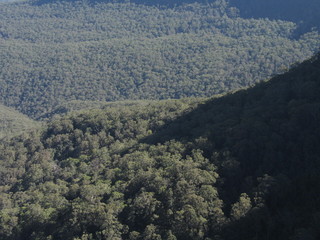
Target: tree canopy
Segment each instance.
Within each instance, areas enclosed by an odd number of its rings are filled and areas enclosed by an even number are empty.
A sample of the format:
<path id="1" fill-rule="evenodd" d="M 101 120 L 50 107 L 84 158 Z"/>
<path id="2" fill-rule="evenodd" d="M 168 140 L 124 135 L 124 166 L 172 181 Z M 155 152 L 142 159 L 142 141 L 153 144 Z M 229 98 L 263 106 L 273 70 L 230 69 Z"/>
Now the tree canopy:
<path id="1" fill-rule="evenodd" d="M 170 100 L 132 105 L 110 106 L 97 110 L 75 112 L 49 122 L 47 128 L 20 136 L 0 144 L 0 239 L 42 239 L 191 239 L 263 240 L 272 239 L 318 239 L 320 235 L 319 228 L 319 207 L 320 131 L 319 127 L 320 113 L 320 60 L 319 55 L 285 73 L 249 89 L 240 91 L 217 98 L 204 100 L 194 99 Z"/>
<path id="2" fill-rule="evenodd" d="M 40 126 L 40 124 L 32 120 L 26 116 L 10 108 L 4 106 L 0 104 L 0 139 L 7 137 L 13 136 L 21 133 L 22 132 L 29 130 L 33 128 L 36 128 Z"/>
<path id="3" fill-rule="evenodd" d="M 311 56 L 319 47 L 319 34 L 315 31 L 306 33 L 297 39 L 293 39 L 293 33 L 296 28 L 296 23 L 278 20 L 258 19 L 244 19 L 239 17 L 237 9 L 230 7 L 225 1 L 185 4 L 175 6 L 147 5 L 132 3 L 124 3 L 73 1 L 51 1 L 41 4 L 31 1 L 1 4 L 0 11 L 0 94 L 0 103 L 12 107 L 36 120 L 55 110 L 56 106 L 75 100 L 108 101 L 144 99 L 174 99 L 186 97 L 207 97 L 252 85 L 288 68 L 291 64 Z"/>

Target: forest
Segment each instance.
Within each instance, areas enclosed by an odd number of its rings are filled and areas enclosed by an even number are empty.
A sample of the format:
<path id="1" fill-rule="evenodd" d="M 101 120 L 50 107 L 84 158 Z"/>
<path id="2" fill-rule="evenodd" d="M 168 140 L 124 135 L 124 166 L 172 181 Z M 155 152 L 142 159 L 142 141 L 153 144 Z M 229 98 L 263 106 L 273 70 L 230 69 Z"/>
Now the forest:
<path id="1" fill-rule="evenodd" d="M 320 37 L 318 31 L 312 30 L 306 32 L 297 38 L 294 31 L 299 27 L 297 23 L 281 20 L 242 18 L 237 8 L 233 7 L 223 0 L 204 3 L 181 4 L 173 6 L 101 1 L 24 1 L 0 5 L 0 103 L 13 108 L 34 119 L 44 119 L 62 105 L 72 101 L 100 101 L 177 99 L 188 97 L 208 97 L 251 86 L 277 73 L 285 72 L 291 65 L 310 57 L 319 49 Z"/>
<path id="2" fill-rule="evenodd" d="M 134 104 L 109 105 L 96 110 L 78 110 L 52 120 L 46 127 L 0 142 L 0 208 L 0 238 L 5 240 L 40 239 L 60 240 L 119 239 L 164 239 L 249 240 L 320 239 L 320 188 L 319 183 L 320 157 L 320 95 L 320 53 L 310 59 L 284 73 L 251 88 L 208 99 L 189 99 L 142 102 Z"/>
<path id="3" fill-rule="evenodd" d="M 320 29 L 320 15 L 318 14 L 320 11 L 320 5 L 318 0 L 271 0 L 267 1 L 259 0 L 229 0 L 230 4 L 238 8 L 242 14 L 240 14 L 244 17 L 264 18 L 277 19 L 291 21 L 297 23 L 299 27 L 296 32 L 297 35 L 301 34 L 314 28 Z"/>
<path id="4" fill-rule="evenodd" d="M 320 2 L 313 0 L 298 1 L 222 0 L 210 1 L 178 0 L 134 0 L 130 1 L 114 0 L 28 0 L 5 3 L 0 0 L 0 240 L 316 240 L 320 239 L 320 48 L 319 20 Z"/>
<path id="5" fill-rule="evenodd" d="M 14 136 L 23 132 L 32 129 L 37 128 L 42 124 L 40 123 L 32 120 L 26 116 L 11 108 L 9 108 L 0 104 L 0 142 L 2 138 L 6 138 Z"/>

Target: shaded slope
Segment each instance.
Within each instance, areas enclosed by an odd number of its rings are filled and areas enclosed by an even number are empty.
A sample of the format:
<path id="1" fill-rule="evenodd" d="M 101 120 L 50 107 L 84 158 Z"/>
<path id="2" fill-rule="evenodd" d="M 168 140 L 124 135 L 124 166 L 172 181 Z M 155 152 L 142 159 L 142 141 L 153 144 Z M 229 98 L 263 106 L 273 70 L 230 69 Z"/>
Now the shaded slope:
<path id="1" fill-rule="evenodd" d="M 318 55 L 286 73 L 252 88 L 207 101 L 192 99 L 164 101 L 132 106 L 108 107 L 102 110 L 93 110 L 74 113 L 51 122 L 43 132 L 29 134 L 0 145 L 1 194 L 0 239 L 30 239 L 35 238 L 68 239 L 177 239 L 181 240 L 210 239 L 238 240 L 301 239 L 319 239 L 320 187 L 319 183 L 320 157 L 320 97 L 318 93 L 320 86 L 320 60 Z"/>
<path id="2" fill-rule="evenodd" d="M 151 136 L 158 140 L 163 138 L 163 142 L 171 139 L 171 135 L 177 138 L 195 138 L 201 136 L 216 136 L 222 139 L 214 142 L 220 143 L 221 147 L 231 147 L 224 138 L 239 138 L 234 136 L 242 127 L 244 133 L 254 126 L 250 125 L 251 120 L 263 123 L 269 129 L 282 131 L 278 123 L 283 122 L 285 128 L 290 121 L 298 121 L 295 115 L 302 115 L 300 111 L 305 108 L 306 113 L 305 120 L 297 123 L 301 123 L 305 122 L 305 127 L 309 127 L 314 126 L 316 122 L 307 122 L 312 120 L 311 106 L 314 105 L 313 113 L 316 120 L 318 109 L 316 107 L 320 97 L 317 93 L 319 86 L 320 69 L 319 66 L 319 54 L 311 59 L 295 67 L 288 72 L 284 74 L 279 75 L 268 81 L 257 84 L 255 87 L 240 91 L 218 98 L 214 98 L 204 104 L 199 106 L 196 110 L 173 121 L 173 123 L 168 123 L 157 135 Z M 190 128 L 185 129 L 183 125 L 190 125 Z M 247 134 L 242 137 L 246 139 Z M 215 132 L 220 134 L 211 134 Z"/>
<path id="3" fill-rule="evenodd" d="M 320 199 L 319 173 L 320 169 L 320 129 L 319 125 L 320 115 L 320 97 L 318 93 L 320 86 L 320 60 L 319 55 L 294 68 L 287 73 L 276 77 L 251 89 L 241 91 L 210 101 L 192 112 L 177 119 L 160 130 L 158 135 L 150 137 L 146 142 L 166 142 L 174 139 L 178 140 L 185 139 L 206 139 L 203 149 L 206 157 L 211 158 L 213 162 L 219 166 L 219 173 L 223 181 L 221 196 L 227 207 L 229 201 L 233 202 L 240 193 L 245 192 L 250 194 L 252 200 L 256 204 L 248 216 L 225 226 L 222 235 L 229 239 L 263 239 L 318 239 L 320 223 L 318 219 Z"/>

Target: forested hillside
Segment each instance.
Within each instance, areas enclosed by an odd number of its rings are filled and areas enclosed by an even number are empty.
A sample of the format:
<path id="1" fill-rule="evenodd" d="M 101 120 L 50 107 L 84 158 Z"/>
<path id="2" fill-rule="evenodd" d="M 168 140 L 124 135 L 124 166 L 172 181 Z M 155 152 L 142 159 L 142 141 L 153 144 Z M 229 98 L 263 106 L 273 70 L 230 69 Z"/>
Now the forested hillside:
<path id="1" fill-rule="evenodd" d="M 0 138 L 13 136 L 19 134 L 24 131 L 30 130 L 30 129 L 39 127 L 41 125 L 30 119 L 26 116 L 14 110 L 4 106 L 0 104 Z"/>
<path id="2" fill-rule="evenodd" d="M 110 107 L 100 110 L 80 111 L 50 122 L 46 129 L 21 136 L 0 145 L 0 210 L 0 238 L 5 240 L 40 239 L 64 240 L 95 239 L 163 239 L 194 240 L 198 239 L 241 240 L 267 240 L 306 239 L 315 240 L 320 238 L 320 187 L 319 183 L 320 157 L 320 60 L 319 55 L 285 73 L 252 88 L 205 101 L 196 99 L 172 100 Z"/>
<path id="3" fill-rule="evenodd" d="M 110 101 L 131 99 L 173 99 L 187 97 L 210 96 L 252 85 L 267 78 L 277 72 L 286 70 L 292 64 L 311 56 L 319 47 L 320 38 L 318 32 L 309 32 L 296 39 L 292 39 L 296 24 L 287 21 L 260 19 L 244 19 L 239 17 L 237 9 L 228 6 L 225 1 L 205 3 L 181 4 L 177 6 L 149 5 L 130 3 L 110 3 L 102 1 L 27 1 L 0 5 L 0 103 L 10 106 L 37 120 L 55 110 L 56 106 L 73 100 Z"/>
<path id="4" fill-rule="evenodd" d="M 271 0 L 267 1 L 263 0 L 229 0 L 230 4 L 238 8 L 241 12 L 241 16 L 246 17 L 263 18 L 278 19 L 291 21 L 299 24 L 298 33 L 309 31 L 314 27 L 320 29 L 320 1 L 316 0 Z"/>
<path id="5" fill-rule="evenodd" d="M 265 18 L 290 21 L 298 24 L 298 28 L 296 32 L 297 36 L 304 33 L 309 31 L 313 28 L 320 28 L 320 1 L 316 0 L 271 0 L 267 1 L 263 0 L 228 0 L 230 6 L 237 8 L 239 12 L 241 17 L 248 18 Z M 205 3 L 212 1 L 200 0 L 174 0 L 176 1 L 169 0 L 131 0 L 130 2 L 142 4 L 153 5 L 163 5 L 170 6 L 181 5 L 187 3 L 192 3 L 196 2 Z M 220 0 L 219 0 L 216 2 L 225 2 Z"/>

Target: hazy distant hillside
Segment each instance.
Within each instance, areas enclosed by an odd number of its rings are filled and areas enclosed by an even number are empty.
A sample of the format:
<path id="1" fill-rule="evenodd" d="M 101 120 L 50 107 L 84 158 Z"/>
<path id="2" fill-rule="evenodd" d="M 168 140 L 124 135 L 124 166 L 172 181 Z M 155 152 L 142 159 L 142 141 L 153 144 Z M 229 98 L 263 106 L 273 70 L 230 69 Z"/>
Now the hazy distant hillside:
<path id="1" fill-rule="evenodd" d="M 235 7 L 239 9 L 242 17 L 249 18 L 267 18 L 274 19 L 291 21 L 299 24 L 299 28 L 297 34 L 305 33 L 314 27 L 320 28 L 320 1 L 316 0 L 271 0 L 267 1 L 263 0 L 229 0 L 226 2 L 229 2 L 231 7 Z M 215 2 L 211 0 L 165 0 L 131 0 L 131 2 L 142 4 L 153 5 L 164 5 L 171 6 L 184 4 L 198 2 L 202 3 Z M 225 2 L 220 0 L 217 2 Z"/>
<path id="2" fill-rule="evenodd" d="M 117 106 L 104 109 L 78 112 L 51 122 L 45 130 L 16 138 L 0 145 L 0 238 L 4 240 L 40 239 L 65 240 L 95 239 L 162 240 L 199 240 L 208 239 L 231 240 L 281 240 L 304 239 L 316 240 L 320 238 L 320 187 L 319 183 L 320 157 L 320 59 L 318 55 L 286 73 L 253 88 L 206 101 L 192 99 L 162 101 L 132 106 Z"/>
<path id="3" fill-rule="evenodd" d="M 292 39 L 292 33 L 296 27 L 292 22 L 246 19 L 239 18 L 236 9 L 228 7 L 225 1 L 217 1 L 208 5 L 197 3 L 175 7 L 151 6 L 126 3 L 93 3 L 56 1 L 46 4 L 36 4 L 29 2 L 7 4 L 0 6 L 0 94 L 0 102 L 8 106 L 12 106 L 27 115 L 36 118 L 54 110 L 56 106 L 73 100 L 110 101 L 132 99 L 162 99 L 188 97 L 209 96 L 251 85 L 275 73 L 287 69 L 291 64 L 311 56 L 319 46 L 320 38 L 317 32 L 307 33 L 297 40 Z"/>
<path id="4" fill-rule="evenodd" d="M 279 19 L 291 21 L 298 23 L 300 26 L 299 33 L 309 31 L 312 27 L 316 27 L 320 30 L 320 1 L 316 0 L 271 0 L 267 1 L 261 0 L 229 0 L 230 4 L 240 9 L 241 16 L 246 17 L 262 18 Z"/>
<path id="5" fill-rule="evenodd" d="M 11 136 L 16 135 L 26 130 L 39 126 L 39 124 L 18 112 L 2 105 L 0 105 L 0 139 L 7 136 L 7 137 Z"/>
<path id="6" fill-rule="evenodd" d="M 0 3 L 6 3 L 18 1 L 23 1 L 21 0 L 0 0 Z"/>

